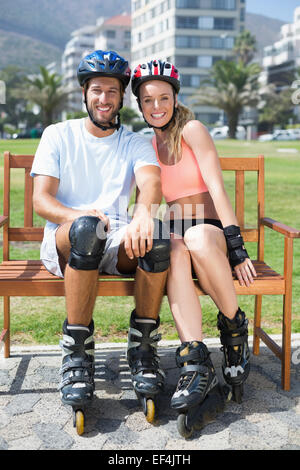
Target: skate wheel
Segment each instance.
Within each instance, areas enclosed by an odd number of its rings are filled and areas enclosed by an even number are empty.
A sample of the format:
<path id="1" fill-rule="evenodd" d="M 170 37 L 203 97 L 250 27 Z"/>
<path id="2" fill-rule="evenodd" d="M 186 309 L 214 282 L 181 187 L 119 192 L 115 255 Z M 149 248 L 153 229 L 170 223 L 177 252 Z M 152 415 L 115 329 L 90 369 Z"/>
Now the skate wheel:
<path id="1" fill-rule="evenodd" d="M 154 421 L 155 413 L 155 407 L 154 402 L 152 399 L 148 399 L 146 402 L 146 414 L 145 412 L 147 422 L 151 423 Z"/>
<path id="2" fill-rule="evenodd" d="M 84 432 L 84 414 L 82 410 L 78 410 L 75 412 L 74 421 L 74 427 L 76 427 L 77 433 L 78 435 L 82 435 Z"/>
<path id="3" fill-rule="evenodd" d="M 232 395 L 233 393 L 233 400 L 239 404 L 243 403 L 242 402 L 243 392 L 243 385 L 241 384 L 239 385 L 237 385 L 233 386 Z"/>
<path id="4" fill-rule="evenodd" d="M 186 415 L 184 414 L 179 414 L 178 418 L 177 419 L 177 428 L 180 435 L 186 439 L 190 437 L 191 437 L 192 433 L 193 433 L 193 429 L 189 429 L 187 426 L 186 421 Z"/>

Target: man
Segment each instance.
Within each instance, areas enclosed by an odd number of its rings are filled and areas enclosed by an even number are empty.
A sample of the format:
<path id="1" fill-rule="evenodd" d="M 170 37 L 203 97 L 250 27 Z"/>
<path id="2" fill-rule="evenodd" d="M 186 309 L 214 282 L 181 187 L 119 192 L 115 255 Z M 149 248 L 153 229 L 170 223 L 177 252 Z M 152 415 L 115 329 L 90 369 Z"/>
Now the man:
<path id="1" fill-rule="evenodd" d="M 94 390 L 94 371 L 93 310 L 96 298 L 98 273 L 105 272 L 110 274 L 131 273 L 136 271 L 135 298 L 136 307 L 131 316 L 129 337 L 128 358 L 136 391 L 140 394 L 151 389 L 154 394 L 163 386 L 163 373 L 159 368 L 156 354 L 157 330 L 159 323 L 159 312 L 169 264 L 169 243 L 160 221 L 153 219 L 151 208 L 161 202 L 160 170 L 151 143 L 120 125 L 119 111 L 122 106 L 124 92 L 130 80 L 130 70 L 127 62 L 115 52 L 98 50 L 85 57 L 79 64 L 77 75 L 83 94 L 88 114 L 87 118 L 66 121 L 46 127 L 36 153 L 31 173 L 34 178 L 34 210 L 47 221 L 41 251 L 41 259 L 48 270 L 57 276 L 64 277 L 67 317 L 63 326 L 63 339 L 61 343 L 63 354 L 62 377 L 60 388 L 63 403 L 78 407 L 90 401 Z M 134 180 L 137 187 L 138 200 L 132 219 L 128 218 L 127 209 Z"/>

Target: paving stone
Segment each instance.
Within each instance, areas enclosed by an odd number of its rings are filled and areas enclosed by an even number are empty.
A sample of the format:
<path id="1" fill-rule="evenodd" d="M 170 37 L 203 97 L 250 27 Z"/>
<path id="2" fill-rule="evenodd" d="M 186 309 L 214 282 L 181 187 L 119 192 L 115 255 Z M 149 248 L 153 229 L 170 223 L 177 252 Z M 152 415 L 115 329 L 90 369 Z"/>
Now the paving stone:
<path id="1" fill-rule="evenodd" d="M 8 372 L 0 370 L 0 386 L 5 386 L 10 384 L 11 382 L 10 376 Z"/>
<path id="2" fill-rule="evenodd" d="M 153 449 L 160 450 L 164 450 L 167 443 L 169 439 L 168 433 L 164 430 L 159 430 L 154 427 L 148 429 L 139 433 L 135 433 L 136 437 L 130 444 L 130 448 L 138 450 L 149 450 Z"/>
<path id="3" fill-rule="evenodd" d="M 8 425 L 11 420 L 11 417 L 8 415 L 2 410 L 0 410 L 0 430 Z"/>
<path id="4" fill-rule="evenodd" d="M 42 442 L 42 449 L 69 449 L 73 446 L 74 441 L 71 436 L 64 431 L 60 429 L 57 425 L 48 423 L 50 424 L 38 424 L 34 425 L 33 429 L 36 434 Z"/>
<path id="5" fill-rule="evenodd" d="M 7 450 L 8 448 L 8 444 L 0 435 L 0 450 Z"/>
<path id="6" fill-rule="evenodd" d="M 5 412 L 12 416 L 25 413 L 31 412 L 33 408 L 40 399 L 42 397 L 38 394 L 34 393 L 25 393 L 23 394 L 14 396 L 9 404 L 5 407 Z"/>
<path id="7" fill-rule="evenodd" d="M 38 450 L 42 447 L 42 442 L 37 436 L 31 435 L 19 439 L 13 440 L 9 442 L 9 450 Z"/>
<path id="8" fill-rule="evenodd" d="M 27 413 L 11 416 L 10 415 L 10 420 L 6 427 L 1 430 L 1 434 L 5 436 L 5 438 L 8 442 L 25 437 L 27 437 L 35 433 L 33 431 L 33 426 L 39 422 L 39 416 L 32 412 Z"/>
<path id="9" fill-rule="evenodd" d="M 300 368 L 292 363 L 292 374 L 291 391 L 283 392 L 280 385 L 280 362 L 262 346 L 260 356 L 252 358 L 252 366 L 249 377 L 244 389 L 243 404 L 238 404 L 232 401 L 226 404 L 225 410 L 203 429 L 195 430 L 191 438 L 185 439 L 180 436 L 177 427 L 177 411 L 170 408 L 170 400 L 178 381 L 179 371 L 174 360 L 176 347 L 158 348 L 162 366 L 166 374 L 166 386 L 164 392 L 155 399 L 156 418 L 153 424 L 147 422 L 138 399 L 133 389 L 126 357 L 126 348 L 96 350 L 96 387 L 94 400 L 85 412 L 85 436 L 78 436 L 73 425 L 72 408 L 62 405 L 57 387 L 61 362 L 61 354 L 53 350 L 30 353 L 27 348 L 25 353 L 4 361 L 0 359 L 0 449 L 42 449 L 109 450 L 114 452 L 118 450 L 216 450 L 220 449 L 267 450 L 283 449 L 290 450 L 300 450 Z M 222 354 L 219 349 L 219 345 L 209 345 L 219 378 L 223 383 L 221 370 Z"/>

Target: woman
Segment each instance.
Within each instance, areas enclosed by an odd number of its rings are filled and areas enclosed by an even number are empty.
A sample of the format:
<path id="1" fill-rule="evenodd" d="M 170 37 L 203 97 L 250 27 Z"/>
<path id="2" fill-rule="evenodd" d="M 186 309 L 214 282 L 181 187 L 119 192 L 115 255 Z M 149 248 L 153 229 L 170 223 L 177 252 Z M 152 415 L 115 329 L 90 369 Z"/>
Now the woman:
<path id="1" fill-rule="evenodd" d="M 248 322 L 243 311 L 238 307 L 237 298 L 232 279 L 233 268 L 241 285 L 250 285 L 256 273 L 245 249 L 236 217 L 225 189 L 217 152 L 213 142 L 205 126 L 195 119 L 189 109 L 178 102 L 178 94 L 180 87 L 179 73 L 172 63 L 154 60 L 146 64 L 140 64 L 134 71 L 132 82 L 132 91 L 136 96 L 139 107 L 148 126 L 153 127 L 155 133 L 153 143 L 161 169 L 162 190 L 169 209 L 167 217 L 170 221 L 171 243 L 171 263 L 167 286 L 169 303 L 182 344 L 176 351 L 176 361 L 178 366 L 182 368 L 180 378 L 171 402 L 172 408 L 183 409 L 201 403 L 207 394 L 218 382 L 207 348 L 202 340 L 202 317 L 199 299 L 194 288 L 192 269 L 197 276 L 200 286 L 213 300 L 219 310 L 218 322 L 224 354 L 223 369 L 224 378 L 233 388 L 236 400 L 241 401 L 242 385 L 249 373 Z"/>

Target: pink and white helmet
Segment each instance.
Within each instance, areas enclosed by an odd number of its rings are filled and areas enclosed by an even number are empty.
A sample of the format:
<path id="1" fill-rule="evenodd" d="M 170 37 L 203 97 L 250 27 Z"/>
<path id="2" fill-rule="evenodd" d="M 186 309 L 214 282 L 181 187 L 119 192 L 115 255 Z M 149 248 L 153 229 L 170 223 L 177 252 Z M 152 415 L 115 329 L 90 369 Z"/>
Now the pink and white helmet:
<path id="1" fill-rule="evenodd" d="M 180 77 L 179 73 L 177 69 L 174 65 L 169 62 L 154 59 L 147 63 L 139 64 L 135 69 L 133 73 L 131 84 L 134 95 L 138 96 L 138 89 L 141 84 L 147 81 L 156 79 L 169 82 L 174 88 L 177 94 L 180 89 Z"/>

